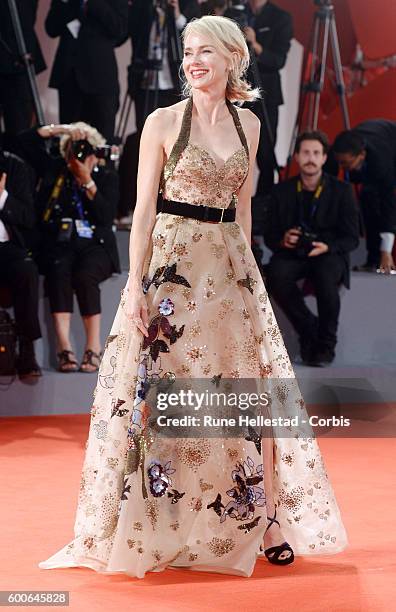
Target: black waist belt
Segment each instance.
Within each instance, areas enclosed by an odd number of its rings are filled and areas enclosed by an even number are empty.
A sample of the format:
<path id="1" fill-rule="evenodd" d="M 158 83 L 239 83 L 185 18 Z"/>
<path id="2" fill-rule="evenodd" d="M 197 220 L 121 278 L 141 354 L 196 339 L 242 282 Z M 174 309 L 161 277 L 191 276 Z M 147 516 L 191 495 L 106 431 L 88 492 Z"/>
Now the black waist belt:
<path id="1" fill-rule="evenodd" d="M 193 218 L 204 221 L 223 222 L 230 222 L 235 221 L 236 212 L 236 208 L 229 208 L 225 209 L 201 205 L 194 205 L 187 203 L 161 199 L 158 204 L 157 212 L 161 212 Z"/>

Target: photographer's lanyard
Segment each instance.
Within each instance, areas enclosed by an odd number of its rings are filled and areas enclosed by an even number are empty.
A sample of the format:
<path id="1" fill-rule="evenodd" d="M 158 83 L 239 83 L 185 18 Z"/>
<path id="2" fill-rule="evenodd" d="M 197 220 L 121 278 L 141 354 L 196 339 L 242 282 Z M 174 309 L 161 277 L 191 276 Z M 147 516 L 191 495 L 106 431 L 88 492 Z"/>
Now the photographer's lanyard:
<path id="1" fill-rule="evenodd" d="M 84 218 L 84 212 L 83 205 L 81 197 L 81 193 L 75 181 L 73 179 L 72 190 L 72 201 L 75 205 L 79 216 L 79 218 L 74 221 L 77 233 L 80 238 L 91 239 L 93 236 L 93 230 L 88 220 Z"/>
<path id="2" fill-rule="evenodd" d="M 73 179 L 72 192 L 72 202 L 74 203 L 80 220 L 84 220 L 84 214 L 83 205 L 81 197 L 80 192 L 75 181 Z"/>
<path id="3" fill-rule="evenodd" d="M 63 170 L 58 176 L 56 180 L 48 201 L 46 208 L 43 214 L 43 222 L 48 223 L 51 217 L 54 208 L 59 198 L 65 182 L 65 174 Z"/>
<path id="4" fill-rule="evenodd" d="M 297 185 L 297 199 L 299 207 L 298 214 L 299 212 L 299 225 L 304 228 L 307 224 L 305 222 L 305 210 L 303 199 L 303 188 L 302 181 L 298 178 Z M 324 184 L 322 179 L 315 191 L 309 209 L 309 225 L 311 224 L 317 210 L 322 192 L 323 192 Z"/>

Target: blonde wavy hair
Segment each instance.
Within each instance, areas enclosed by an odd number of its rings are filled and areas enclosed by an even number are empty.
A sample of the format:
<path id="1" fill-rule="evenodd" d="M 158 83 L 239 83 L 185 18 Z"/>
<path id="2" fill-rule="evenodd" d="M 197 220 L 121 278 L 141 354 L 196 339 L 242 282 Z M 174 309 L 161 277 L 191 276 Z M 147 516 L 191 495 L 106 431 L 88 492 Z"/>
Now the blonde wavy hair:
<path id="1" fill-rule="evenodd" d="M 226 98 L 233 102 L 248 102 L 253 101 L 261 97 L 260 90 L 251 86 L 244 78 L 250 62 L 249 50 L 244 35 L 236 22 L 229 18 L 221 16 L 205 16 L 190 21 L 185 28 L 182 34 L 183 44 L 191 33 L 206 36 L 212 40 L 215 47 L 231 63 L 226 89 Z M 182 71 L 181 73 L 183 82 L 183 94 L 187 97 L 191 95 L 192 88 Z"/>
<path id="2" fill-rule="evenodd" d="M 92 126 L 84 122 L 80 121 L 69 124 L 72 126 L 79 129 L 86 131 L 87 135 L 86 140 L 94 147 L 102 146 L 106 144 L 106 140 L 98 130 Z M 61 155 L 65 158 L 67 147 L 71 137 L 67 134 L 65 134 L 60 138 L 59 147 Z"/>

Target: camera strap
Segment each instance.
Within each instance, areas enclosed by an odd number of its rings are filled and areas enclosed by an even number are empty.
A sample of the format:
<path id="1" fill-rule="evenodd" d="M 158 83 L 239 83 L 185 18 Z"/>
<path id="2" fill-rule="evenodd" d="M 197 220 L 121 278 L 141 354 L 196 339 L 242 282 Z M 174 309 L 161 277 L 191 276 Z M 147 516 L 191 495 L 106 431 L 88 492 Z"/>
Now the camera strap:
<path id="1" fill-rule="evenodd" d="M 84 220 L 84 214 L 83 205 L 80 192 L 75 181 L 73 179 L 72 194 L 72 200 L 76 207 L 80 220 Z"/>
<path id="2" fill-rule="evenodd" d="M 298 179 L 297 184 L 297 197 L 298 207 L 299 223 L 302 227 L 306 227 L 305 218 L 305 210 L 303 198 L 303 185 L 301 179 Z M 313 219 L 316 214 L 319 204 L 320 198 L 322 194 L 324 186 L 324 182 L 323 177 L 320 182 L 313 195 L 312 201 L 309 210 L 309 223 L 311 223 Z"/>
<path id="3" fill-rule="evenodd" d="M 43 214 L 43 220 L 45 223 L 49 223 L 54 207 L 56 204 L 62 191 L 65 181 L 65 173 L 63 170 L 58 176 L 55 182 L 49 198 L 47 204 L 46 208 Z"/>

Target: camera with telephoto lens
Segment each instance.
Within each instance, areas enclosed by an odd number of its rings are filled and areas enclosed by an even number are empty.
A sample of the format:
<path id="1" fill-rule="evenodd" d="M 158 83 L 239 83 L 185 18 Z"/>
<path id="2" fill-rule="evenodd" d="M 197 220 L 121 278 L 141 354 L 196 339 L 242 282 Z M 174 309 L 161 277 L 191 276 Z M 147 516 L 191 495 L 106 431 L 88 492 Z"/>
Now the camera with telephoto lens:
<path id="1" fill-rule="evenodd" d="M 74 157 L 78 159 L 81 162 L 85 162 L 84 161 L 89 155 L 94 154 L 98 159 L 108 161 L 115 161 L 119 159 L 119 147 L 116 145 L 108 145 L 94 146 L 90 144 L 87 140 L 78 140 L 72 142 L 72 145 L 71 149 Z"/>
<path id="2" fill-rule="evenodd" d="M 318 236 L 316 233 L 309 231 L 301 226 L 297 228 L 301 231 L 301 234 L 296 245 L 296 251 L 298 255 L 304 257 L 308 255 L 308 254 L 314 247 L 312 243 L 318 240 Z"/>
<path id="3" fill-rule="evenodd" d="M 249 16 L 247 8 L 248 0 L 231 0 L 229 4 L 229 8 L 225 11 L 224 16 L 236 21 L 241 29 L 249 26 Z"/>

